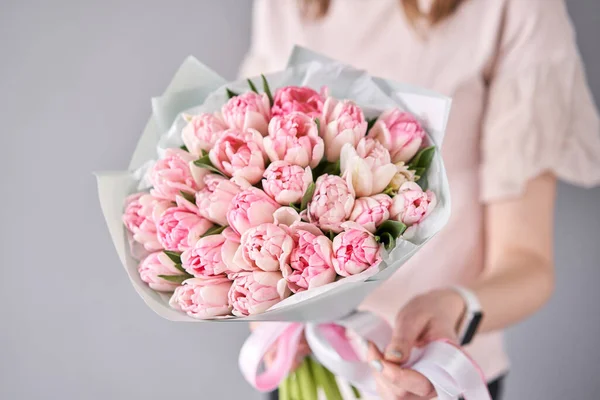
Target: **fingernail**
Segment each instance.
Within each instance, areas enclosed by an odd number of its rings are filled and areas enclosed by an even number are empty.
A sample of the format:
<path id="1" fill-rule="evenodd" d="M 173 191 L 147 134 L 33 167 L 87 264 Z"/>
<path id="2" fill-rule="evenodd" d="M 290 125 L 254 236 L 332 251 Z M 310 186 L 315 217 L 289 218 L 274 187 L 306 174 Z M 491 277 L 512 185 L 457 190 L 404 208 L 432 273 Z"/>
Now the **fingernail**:
<path id="1" fill-rule="evenodd" d="M 383 365 L 380 360 L 372 360 L 370 363 L 373 369 L 374 369 L 379 372 L 381 372 L 383 369 Z"/>
<path id="2" fill-rule="evenodd" d="M 403 354 L 401 351 L 397 350 L 388 350 L 385 355 L 396 359 L 401 359 L 403 358 Z"/>

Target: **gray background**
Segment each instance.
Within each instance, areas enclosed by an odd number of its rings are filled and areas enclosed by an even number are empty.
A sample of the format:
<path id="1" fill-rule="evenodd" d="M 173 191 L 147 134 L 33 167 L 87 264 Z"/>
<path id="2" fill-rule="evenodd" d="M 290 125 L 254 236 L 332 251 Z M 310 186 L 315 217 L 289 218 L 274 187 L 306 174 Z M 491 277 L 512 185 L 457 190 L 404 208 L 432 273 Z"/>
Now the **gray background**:
<path id="1" fill-rule="evenodd" d="M 160 399 L 166 396 L 204 399 L 259 398 L 242 379 L 236 365 L 236 354 L 247 332 L 243 324 L 175 324 L 161 319 L 145 306 L 130 286 L 111 244 L 96 198 L 93 170 L 124 169 L 150 112 L 149 97 L 160 94 L 181 61 L 190 52 L 228 78 L 233 78 L 249 42 L 251 1 L 61 1 L 0 1 L 0 133 L 4 139 L 0 159 L 1 199 L 0 358 L 0 399 Z M 553 300 L 541 313 L 509 331 L 509 349 L 513 363 L 507 399 L 599 399 L 600 321 L 598 310 L 600 274 L 597 226 L 600 190 L 585 191 L 561 184 L 558 197 L 556 245 L 557 290 Z M 570 0 L 569 7 L 578 29 L 580 44 L 596 99 L 600 99 L 600 57 L 597 52 L 600 33 L 600 3 L 596 0 Z"/>

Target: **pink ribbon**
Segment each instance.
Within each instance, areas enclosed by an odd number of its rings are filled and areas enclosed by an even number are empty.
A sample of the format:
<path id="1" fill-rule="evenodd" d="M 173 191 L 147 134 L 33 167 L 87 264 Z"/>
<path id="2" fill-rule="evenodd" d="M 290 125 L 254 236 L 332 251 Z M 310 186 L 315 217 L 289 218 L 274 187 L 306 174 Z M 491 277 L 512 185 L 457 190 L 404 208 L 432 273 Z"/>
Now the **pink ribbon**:
<path id="1" fill-rule="evenodd" d="M 386 321 L 371 313 L 365 312 L 357 312 L 334 323 L 306 323 L 271 322 L 262 324 L 251 334 L 242 347 L 239 358 L 239 365 L 245 379 L 259 391 L 267 392 L 275 389 L 290 372 L 303 332 L 315 358 L 336 375 L 344 379 L 359 389 L 368 393 L 377 393 L 370 365 L 360 360 L 346 334 L 349 330 L 363 340 L 372 342 L 381 350 L 390 342 L 392 330 Z M 414 349 L 409 360 L 402 366 L 418 371 L 430 380 L 435 389 L 440 400 L 454 400 L 461 396 L 468 400 L 489 400 L 490 398 L 483 374 L 474 361 L 459 348 L 446 341 L 436 341 L 423 348 Z M 272 364 L 261 372 L 261 367 L 264 356 L 273 345 L 277 346 L 276 357 Z"/>

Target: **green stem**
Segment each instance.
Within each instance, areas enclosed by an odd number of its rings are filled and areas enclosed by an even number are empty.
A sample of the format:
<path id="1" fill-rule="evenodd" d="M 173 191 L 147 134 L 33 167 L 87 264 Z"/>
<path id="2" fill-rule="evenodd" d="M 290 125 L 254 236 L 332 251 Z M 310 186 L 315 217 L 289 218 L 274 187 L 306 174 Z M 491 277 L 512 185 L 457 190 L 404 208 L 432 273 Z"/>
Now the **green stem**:
<path id="1" fill-rule="evenodd" d="M 355 398 L 356 399 L 360 399 L 362 398 L 360 393 L 356 387 L 355 386 L 351 386 L 352 391 Z"/>
<path id="2" fill-rule="evenodd" d="M 281 383 L 278 389 L 278 398 L 281 400 L 291 400 L 290 393 L 290 378 L 288 375 Z"/>
<path id="3" fill-rule="evenodd" d="M 303 400 L 318 400 L 317 386 L 313 377 L 311 369 L 307 358 L 301 363 L 301 364 L 296 371 L 296 375 L 298 379 L 298 383 L 300 388 L 301 398 Z"/>
<path id="4" fill-rule="evenodd" d="M 311 368 L 314 374 L 315 380 L 318 386 L 322 388 L 328 400 L 343 400 L 342 396 L 334 376 L 331 372 L 319 363 L 311 358 L 306 358 L 309 360 Z"/>
<path id="5" fill-rule="evenodd" d="M 290 396 L 291 400 L 301 400 L 301 393 L 298 378 L 296 372 L 294 372 L 289 375 L 290 383 Z"/>

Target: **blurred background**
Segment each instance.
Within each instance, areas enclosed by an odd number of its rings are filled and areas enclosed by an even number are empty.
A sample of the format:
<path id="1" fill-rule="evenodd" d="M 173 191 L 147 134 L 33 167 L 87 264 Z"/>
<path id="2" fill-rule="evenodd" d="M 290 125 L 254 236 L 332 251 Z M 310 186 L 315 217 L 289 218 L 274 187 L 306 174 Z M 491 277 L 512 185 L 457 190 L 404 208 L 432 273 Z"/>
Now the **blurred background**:
<path id="1" fill-rule="evenodd" d="M 42 399 L 129 399 L 196 398 L 201 399 L 262 398 L 247 385 L 238 371 L 236 355 L 247 333 L 246 324 L 175 324 L 157 317 L 132 289 L 112 245 L 98 204 L 92 171 L 125 169 L 139 136 L 150 114 L 150 97 L 160 95 L 184 58 L 191 53 L 227 78 L 233 78 L 249 44 L 251 1 L 230 0 L 162 1 L 157 0 L 101 1 L 1 0 L 0 9 L 0 135 L 4 139 L 0 160 L 1 215 L 0 342 L 0 398 L 9 400 Z M 599 399 L 600 332 L 600 270 L 597 221 L 590 217 L 600 209 L 600 189 L 587 191 L 560 184 L 556 224 L 556 255 L 557 287 L 553 300 L 538 315 L 508 331 L 508 349 L 513 361 L 505 399 Z M 600 102 L 600 2 L 596 0 L 567 0 L 578 34 L 578 40 L 596 100 Z"/>

